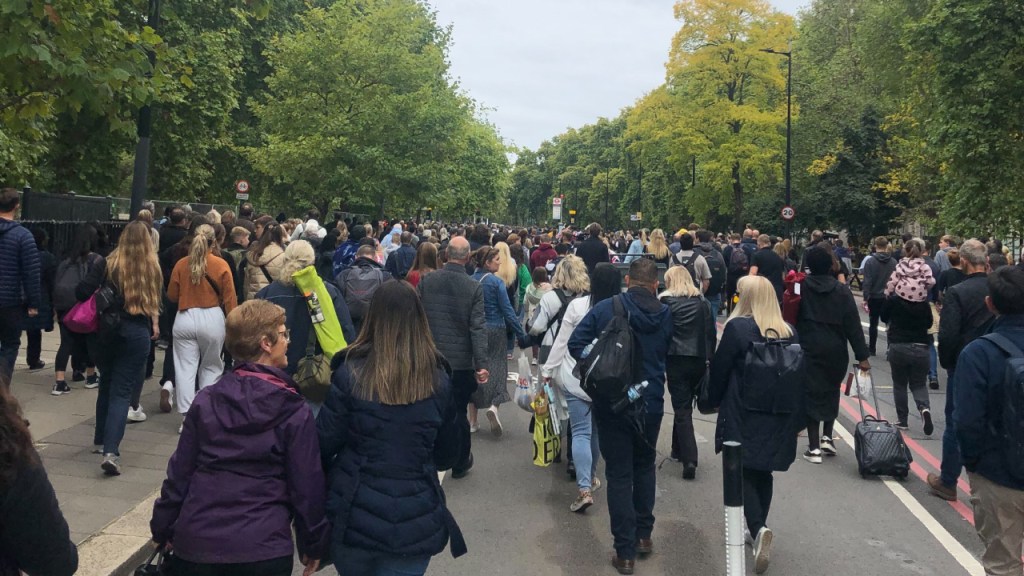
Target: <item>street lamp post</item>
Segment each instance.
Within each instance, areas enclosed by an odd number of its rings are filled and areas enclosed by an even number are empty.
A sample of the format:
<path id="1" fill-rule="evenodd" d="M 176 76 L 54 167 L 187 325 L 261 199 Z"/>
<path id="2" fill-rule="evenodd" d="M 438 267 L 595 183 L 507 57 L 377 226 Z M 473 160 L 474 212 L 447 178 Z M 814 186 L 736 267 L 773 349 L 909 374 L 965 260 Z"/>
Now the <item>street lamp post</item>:
<path id="1" fill-rule="evenodd" d="M 787 206 L 791 206 L 791 89 L 792 67 L 792 51 L 779 51 L 769 48 L 759 50 L 767 53 L 781 55 L 787 57 L 787 111 L 786 134 L 786 157 L 785 180 L 785 201 Z"/>

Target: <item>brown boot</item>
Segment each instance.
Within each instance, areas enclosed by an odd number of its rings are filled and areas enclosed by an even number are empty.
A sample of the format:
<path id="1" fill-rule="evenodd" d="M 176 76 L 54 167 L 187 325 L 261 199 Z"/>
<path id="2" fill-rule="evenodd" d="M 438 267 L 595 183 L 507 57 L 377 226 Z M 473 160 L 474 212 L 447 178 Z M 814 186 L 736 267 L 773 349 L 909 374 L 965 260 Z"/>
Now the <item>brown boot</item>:
<path id="1" fill-rule="evenodd" d="M 636 549 L 638 555 L 645 556 L 651 554 L 653 551 L 653 541 L 649 538 L 639 538 L 637 544 Z"/>
<path id="2" fill-rule="evenodd" d="M 635 561 L 631 559 L 620 559 L 616 554 L 612 559 L 612 564 L 619 574 L 626 575 L 630 575 L 634 574 Z"/>
<path id="3" fill-rule="evenodd" d="M 948 501 L 957 501 L 957 491 L 955 486 L 950 487 L 943 484 L 939 476 L 929 473 L 927 477 L 927 482 L 930 488 L 930 492 L 934 495 Z"/>

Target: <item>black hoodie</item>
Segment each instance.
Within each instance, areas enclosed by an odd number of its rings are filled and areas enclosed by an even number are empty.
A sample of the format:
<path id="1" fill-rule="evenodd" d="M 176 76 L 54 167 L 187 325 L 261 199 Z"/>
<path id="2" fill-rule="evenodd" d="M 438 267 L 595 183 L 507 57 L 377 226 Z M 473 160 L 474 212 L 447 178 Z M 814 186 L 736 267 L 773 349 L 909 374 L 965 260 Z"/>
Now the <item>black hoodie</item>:
<path id="1" fill-rule="evenodd" d="M 876 252 L 869 257 L 863 267 L 864 280 L 862 286 L 862 291 L 866 298 L 884 298 L 884 292 L 886 285 L 897 265 L 897 261 L 891 254 L 883 252 Z"/>

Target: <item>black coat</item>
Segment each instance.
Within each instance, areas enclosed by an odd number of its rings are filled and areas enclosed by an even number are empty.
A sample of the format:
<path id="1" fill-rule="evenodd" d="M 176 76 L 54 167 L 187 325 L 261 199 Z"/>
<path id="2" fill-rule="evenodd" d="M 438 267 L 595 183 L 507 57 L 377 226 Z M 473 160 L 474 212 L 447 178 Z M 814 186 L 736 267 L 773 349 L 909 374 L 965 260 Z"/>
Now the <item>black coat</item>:
<path id="1" fill-rule="evenodd" d="M 576 247 L 576 255 L 582 259 L 586 265 L 588 272 L 592 274 L 598 263 L 609 262 L 609 248 L 598 238 L 588 238 Z"/>
<path id="2" fill-rule="evenodd" d="M 663 296 L 660 300 L 670 308 L 673 319 L 673 331 L 672 340 L 668 354 L 674 356 L 696 357 L 707 361 L 713 356 L 716 338 L 715 321 L 711 314 L 710 304 L 701 296 L 689 297 Z"/>
<path id="3" fill-rule="evenodd" d="M 829 421 L 837 418 L 841 384 L 849 369 L 848 343 L 853 348 L 855 357 L 858 361 L 869 358 L 869 352 L 865 340 L 856 303 L 850 289 L 830 275 L 811 275 L 803 281 L 800 307 L 797 326 L 805 356 L 806 378 L 805 412 L 808 417 L 818 421 Z"/>
<path id="4" fill-rule="evenodd" d="M 927 333 L 934 321 L 929 302 L 909 302 L 894 293 L 885 299 L 880 314 L 880 319 L 887 324 L 887 337 L 889 344 L 906 343 L 932 344 L 932 336 Z"/>
<path id="5" fill-rule="evenodd" d="M 33 463 L 18 471 L 11 485 L 0 492 L 0 576 L 17 576 L 20 570 L 31 576 L 70 576 L 76 572 L 78 565 L 78 555 L 76 545 L 71 541 L 68 526 L 60 510 L 55 493 L 37 454 L 33 453 Z"/>
<path id="6" fill-rule="evenodd" d="M 465 553 L 465 545 L 458 527 L 447 508 L 437 471 L 450 468 L 458 458 L 457 417 L 447 365 L 441 360 L 436 372 L 436 391 L 433 397 L 407 405 L 389 405 L 357 398 L 353 393 L 361 361 L 344 362 L 344 354 L 335 357 L 331 391 L 317 418 L 317 426 L 322 463 L 329 476 L 327 514 L 333 526 L 332 541 L 351 547 L 398 556 L 429 556 L 441 552 L 451 539 L 453 556 Z"/>
<path id="7" fill-rule="evenodd" d="M 317 340 L 306 299 L 303 293 L 295 285 L 286 285 L 279 281 L 275 281 L 263 288 L 255 295 L 256 299 L 266 300 L 282 307 L 286 314 L 285 324 L 290 333 L 290 339 L 287 352 L 288 366 L 284 369 L 291 377 L 297 373 L 299 361 L 306 356 L 310 338 Z M 346 342 L 352 344 L 358 335 L 353 324 L 348 306 L 339 289 L 332 284 L 325 283 Z M 315 342 L 315 351 L 320 353 L 321 349 L 318 341 Z"/>
<path id="8" fill-rule="evenodd" d="M 482 285 L 466 274 L 464 265 L 449 263 L 438 270 L 422 277 L 417 287 L 427 316 L 433 338 L 438 349 L 445 357 L 454 370 L 483 369 L 488 360 L 483 289 Z"/>
<path id="9" fill-rule="evenodd" d="M 987 332 L 994 318 L 984 302 L 989 293 L 986 273 L 980 272 L 971 275 L 956 285 L 948 289 L 944 297 L 938 336 L 938 358 L 942 367 L 948 370 L 955 369 L 958 357 L 966 345 Z"/>
<path id="10" fill-rule="evenodd" d="M 772 471 L 786 471 L 796 458 L 798 433 L 807 424 L 801 407 L 787 415 L 779 415 L 748 411 L 743 407 L 742 392 L 744 377 L 744 358 L 752 343 L 764 340 L 754 319 L 747 317 L 738 317 L 727 322 L 711 366 L 709 395 L 712 406 L 720 408 L 716 431 L 716 452 L 720 451 L 724 441 L 740 441 L 743 449 L 743 467 L 755 470 Z M 794 334 L 792 341 L 798 341 L 798 336 Z"/>

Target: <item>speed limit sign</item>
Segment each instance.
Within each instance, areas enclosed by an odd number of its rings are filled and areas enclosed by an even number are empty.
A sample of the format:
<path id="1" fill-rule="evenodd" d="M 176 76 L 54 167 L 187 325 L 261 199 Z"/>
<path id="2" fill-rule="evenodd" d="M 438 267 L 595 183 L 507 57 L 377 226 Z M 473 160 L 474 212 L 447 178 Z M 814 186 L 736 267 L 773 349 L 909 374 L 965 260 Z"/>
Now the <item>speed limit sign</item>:
<path id="1" fill-rule="evenodd" d="M 794 220 L 796 213 L 794 208 L 789 205 L 785 205 L 781 210 L 780 214 L 782 219 L 788 222 Z"/>

